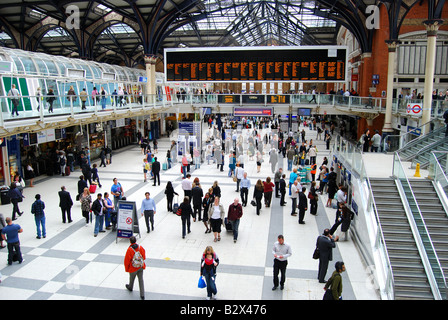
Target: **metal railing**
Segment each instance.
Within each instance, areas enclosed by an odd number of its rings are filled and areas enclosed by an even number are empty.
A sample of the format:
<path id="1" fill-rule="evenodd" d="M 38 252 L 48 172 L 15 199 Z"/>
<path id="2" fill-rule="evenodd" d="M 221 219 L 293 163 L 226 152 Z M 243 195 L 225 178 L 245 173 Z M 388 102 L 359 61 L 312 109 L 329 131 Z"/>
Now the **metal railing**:
<path id="1" fill-rule="evenodd" d="M 385 297 L 390 300 L 395 299 L 394 286 L 394 279 L 393 272 L 383 232 L 380 221 L 375 200 L 363 158 L 362 149 L 354 143 L 347 141 L 338 134 L 333 138 L 335 142 L 333 146 L 332 153 L 336 155 L 341 162 L 359 177 L 361 185 L 366 184 L 367 190 L 367 199 L 361 194 L 359 195 L 363 202 L 358 205 L 358 215 L 365 215 L 366 221 L 370 221 L 371 225 L 371 232 L 375 233 L 375 241 L 373 249 L 380 260 L 382 269 L 378 269 L 379 265 L 376 265 L 377 269 L 377 280 L 381 296 Z M 367 224 L 368 229 L 370 225 Z"/>
<path id="2" fill-rule="evenodd" d="M 421 257 L 433 294 L 436 300 L 447 299 L 446 295 L 447 287 L 445 277 L 436 252 L 422 215 L 422 214 L 403 166 L 401 162 L 399 154 L 395 151 L 394 155 L 393 168 L 393 174 L 404 190 L 407 203 L 408 210 L 410 215 L 408 217 L 414 236 L 415 241 Z"/>

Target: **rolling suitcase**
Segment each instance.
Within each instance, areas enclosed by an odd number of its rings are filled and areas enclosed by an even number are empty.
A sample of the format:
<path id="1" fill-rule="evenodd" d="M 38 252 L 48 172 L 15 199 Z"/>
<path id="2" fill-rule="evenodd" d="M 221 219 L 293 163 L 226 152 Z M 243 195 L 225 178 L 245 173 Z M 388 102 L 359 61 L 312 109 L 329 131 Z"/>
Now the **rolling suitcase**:
<path id="1" fill-rule="evenodd" d="M 226 231 L 230 232 L 233 231 L 232 225 L 229 221 L 228 218 L 225 218 L 224 223 L 225 221 L 225 225 Z"/>
<path id="2" fill-rule="evenodd" d="M 173 205 L 173 213 L 176 213 L 179 207 L 178 201 L 178 197 L 176 197 L 176 201 Z"/>
<path id="3" fill-rule="evenodd" d="M 92 194 L 95 193 L 97 186 L 96 184 L 91 184 L 89 188 L 89 192 Z"/>
<path id="4" fill-rule="evenodd" d="M 165 172 L 167 169 L 167 164 L 165 161 L 162 165 L 162 168 Z"/>
<path id="5" fill-rule="evenodd" d="M 71 167 L 67 166 L 65 168 L 65 176 L 69 176 L 70 174 L 70 168 Z"/>

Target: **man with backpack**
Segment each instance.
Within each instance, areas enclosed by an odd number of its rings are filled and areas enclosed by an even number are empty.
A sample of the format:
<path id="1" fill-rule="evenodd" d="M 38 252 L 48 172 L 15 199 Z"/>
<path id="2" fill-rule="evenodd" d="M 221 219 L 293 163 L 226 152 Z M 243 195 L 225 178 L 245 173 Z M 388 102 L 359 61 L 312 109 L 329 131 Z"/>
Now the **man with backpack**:
<path id="1" fill-rule="evenodd" d="M 143 275 L 143 271 L 146 267 L 145 261 L 146 257 L 145 250 L 143 247 L 136 244 L 136 237 L 131 235 L 130 240 L 130 245 L 127 250 L 125 257 L 124 262 L 125 271 L 129 273 L 129 284 L 126 284 L 126 288 L 130 291 L 132 291 L 134 282 L 136 276 L 138 277 L 140 293 L 140 299 L 145 300 Z"/>

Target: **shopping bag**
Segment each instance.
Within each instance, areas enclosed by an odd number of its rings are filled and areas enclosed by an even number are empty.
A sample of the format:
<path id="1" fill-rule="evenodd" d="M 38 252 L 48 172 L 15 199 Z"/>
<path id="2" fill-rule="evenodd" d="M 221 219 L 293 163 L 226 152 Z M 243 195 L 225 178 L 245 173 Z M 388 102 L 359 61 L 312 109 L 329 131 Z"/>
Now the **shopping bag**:
<path id="1" fill-rule="evenodd" d="M 198 288 L 203 289 L 201 288 L 206 288 L 206 283 L 203 277 L 204 276 L 200 276 L 198 282 Z"/>

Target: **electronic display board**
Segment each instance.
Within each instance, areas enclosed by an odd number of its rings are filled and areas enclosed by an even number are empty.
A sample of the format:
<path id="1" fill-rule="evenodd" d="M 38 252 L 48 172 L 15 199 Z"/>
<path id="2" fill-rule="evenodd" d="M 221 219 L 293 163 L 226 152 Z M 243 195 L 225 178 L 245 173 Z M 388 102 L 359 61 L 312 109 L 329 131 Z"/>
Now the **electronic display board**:
<path id="1" fill-rule="evenodd" d="M 167 82 L 241 82 L 245 81 L 252 82 L 288 81 L 311 82 L 342 82 L 346 81 L 347 61 L 347 48 L 343 46 L 302 46 L 300 47 L 248 47 L 212 48 L 197 48 L 165 49 L 165 74 Z"/>

